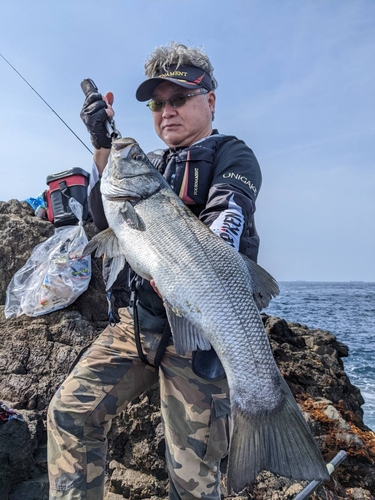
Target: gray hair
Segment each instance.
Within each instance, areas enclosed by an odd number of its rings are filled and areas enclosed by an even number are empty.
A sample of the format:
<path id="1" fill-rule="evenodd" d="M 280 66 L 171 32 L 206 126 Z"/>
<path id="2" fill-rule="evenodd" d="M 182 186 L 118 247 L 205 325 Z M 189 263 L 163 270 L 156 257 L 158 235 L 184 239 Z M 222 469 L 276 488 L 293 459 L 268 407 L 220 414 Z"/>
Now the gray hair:
<path id="1" fill-rule="evenodd" d="M 213 89 L 216 89 L 218 85 L 217 81 L 213 75 L 213 71 L 214 69 L 207 55 L 202 48 L 196 47 L 188 47 L 180 43 L 172 41 L 169 45 L 161 46 L 156 47 L 149 55 L 144 67 L 145 69 L 145 75 L 149 78 L 156 77 L 164 73 L 172 66 L 176 65 L 177 67 L 181 65 L 192 66 L 198 67 L 210 75 L 213 83 Z"/>

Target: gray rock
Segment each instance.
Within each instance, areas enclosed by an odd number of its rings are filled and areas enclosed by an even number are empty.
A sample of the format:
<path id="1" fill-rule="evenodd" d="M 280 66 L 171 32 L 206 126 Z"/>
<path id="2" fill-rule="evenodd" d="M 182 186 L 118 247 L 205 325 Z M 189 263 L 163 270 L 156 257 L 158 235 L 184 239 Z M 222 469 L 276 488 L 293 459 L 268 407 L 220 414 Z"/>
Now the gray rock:
<path id="1" fill-rule="evenodd" d="M 48 478 L 47 474 L 45 474 L 38 477 L 38 476 L 30 480 L 22 482 L 16 485 L 13 491 L 9 496 L 9 500 L 40 500 L 44 498 L 48 499 Z"/>
<path id="2" fill-rule="evenodd" d="M 51 398 L 79 356 L 107 324 L 107 306 L 101 274 L 101 259 L 93 259 L 93 275 L 89 288 L 74 304 L 63 310 L 36 318 L 22 317 L 6 321 L 0 307 L 0 399 L 24 415 L 25 422 L 14 420 L 0 424 L 0 500 L 47 500 L 46 451 L 46 411 Z M 350 451 L 350 455 L 334 474 L 334 479 L 320 488 L 314 499 L 361 498 L 371 500 L 375 491 L 375 454 L 373 433 L 363 422 L 362 406 L 364 402 L 359 390 L 351 384 L 344 370 L 342 360 L 348 353 L 347 347 L 338 341 L 332 333 L 319 330 L 309 330 L 307 326 L 264 315 L 263 319 L 277 363 L 306 417 L 327 461 L 342 448 Z M 159 389 L 155 387 L 135 401 L 114 421 L 109 436 L 108 469 L 105 500 L 148 498 L 154 500 L 168 498 L 168 480 L 164 457 L 165 446 L 159 406 Z M 54 234 L 53 224 L 34 218 L 32 210 L 27 204 L 13 200 L 7 203 L 0 202 L 0 234 L 3 244 L 0 248 L 0 266 L 2 279 L 0 283 L 0 304 L 5 304 L 5 290 L 14 273 L 26 262 L 34 246 Z M 236 499 L 273 500 L 291 498 L 304 486 L 285 478 L 276 477 L 269 472 L 261 472 L 252 490 L 246 490 Z M 92 224 L 86 224 L 85 229 L 90 239 L 97 231 Z M 126 304 L 128 297 L 123 293 L 118 304 Z M 225 474 L 222 484 L 225 492 Z"/>

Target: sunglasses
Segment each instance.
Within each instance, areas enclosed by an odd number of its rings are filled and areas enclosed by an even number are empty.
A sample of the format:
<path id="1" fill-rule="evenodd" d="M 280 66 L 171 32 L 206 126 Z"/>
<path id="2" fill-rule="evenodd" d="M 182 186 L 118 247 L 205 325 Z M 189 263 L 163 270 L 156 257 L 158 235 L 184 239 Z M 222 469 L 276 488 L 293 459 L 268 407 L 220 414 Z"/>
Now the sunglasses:
<path id="1" fill-rule="evenodd" d="M 204 95 L 210 91 L 203 89 L 199 93 L 181 94 L 173 96 L 166 100 L 156 100 L 152 99 L 146 104 L 152 112 L 158 112 L 163 110 L 167 102 L 174 108 L 180 107 L 186 104 L 188 98 L 200 95 Z"/>

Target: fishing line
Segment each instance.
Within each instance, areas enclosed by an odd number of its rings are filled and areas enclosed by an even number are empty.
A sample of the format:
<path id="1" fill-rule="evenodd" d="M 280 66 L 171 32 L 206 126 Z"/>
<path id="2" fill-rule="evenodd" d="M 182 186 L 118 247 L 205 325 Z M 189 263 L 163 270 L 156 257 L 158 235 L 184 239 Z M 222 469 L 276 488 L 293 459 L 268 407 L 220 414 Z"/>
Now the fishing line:
<path id="1" fill-rule="evenodd" d="M 92 152 L 87 146 L 80 138 L 69 126 L 59 115 L 45 100 L 31 85 L 17 70 L 0 52 L 0 55 L 9 66 L 22 78 L 25 82 L 38 96 L 50 109 L 64 124 L 73 134 L 91 154 L 93 154 Z"/>

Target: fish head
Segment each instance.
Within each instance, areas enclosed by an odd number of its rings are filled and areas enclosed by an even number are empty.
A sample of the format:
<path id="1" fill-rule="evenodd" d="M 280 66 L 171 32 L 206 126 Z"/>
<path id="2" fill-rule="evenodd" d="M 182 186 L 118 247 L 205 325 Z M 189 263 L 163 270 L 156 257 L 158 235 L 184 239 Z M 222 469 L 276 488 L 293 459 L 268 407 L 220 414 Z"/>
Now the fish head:
<path id="1" fill-rule="evenodd" d="M 130 200 L 135 202 L 150 196 L 160 188 L 160 180 L 161 176 L 148 159 L 146 155 L 135 140 L 131 138 L 121 138 L 112 142 L 111 153 L 106 167 L 104 170 L 101 182 L 101 192 L 103 197 L 109 200 Z"/>

